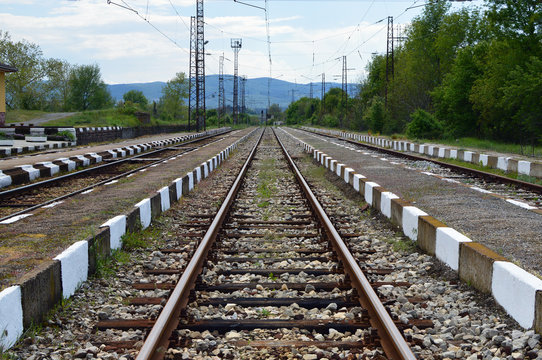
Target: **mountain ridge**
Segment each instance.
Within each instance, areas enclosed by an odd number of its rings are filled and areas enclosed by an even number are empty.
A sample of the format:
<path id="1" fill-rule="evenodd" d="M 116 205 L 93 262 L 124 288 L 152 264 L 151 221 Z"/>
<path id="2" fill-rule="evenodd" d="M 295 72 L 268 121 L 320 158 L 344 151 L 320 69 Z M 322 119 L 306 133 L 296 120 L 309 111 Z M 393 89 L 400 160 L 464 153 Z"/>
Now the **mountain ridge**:
<path id="1" fill-rule="evenodd" d="M 310 96 L 310 84 L 298 84 L 278 79 L 271 78 L 270 99 L 271 104 L 278 104 L 282 109 L 286 109 L 292 100 L 292 89 L 294 100 Z M 137 90 L 142 91 L 149 101 L 158 101 L 161 95 L 162 88 L 167 83 L 163 82 L 157 81 L 156 82 L 140 83 L 114 84 L 107 86 L 113 98 L 117 101 L 121 100 L 124 93 L 131 90 Z M 246 107 L 257 111 L 267 108 L 267 89 L 268 77 L 247 79 L 245 89 Z M 206 108 L 210 109 L 217 108 L 218 102 L 218 75 L 208 75 L 205 82 L 206 90 Z M 233 91 L 233 75 L 224 75 L 224 87 L 227 107 L 232 105 Z M 321 82 L 313 82 L 313 97 L 321 98 Z M 341 87 L 340 83 L 331 82 L 326 84 L 326 91 L 332 88 Z M 356 86 L 356 84 L 349 84 L 349 93 Z M 239 88 L 239 97 L 241 97 L 241 92 Z"/>

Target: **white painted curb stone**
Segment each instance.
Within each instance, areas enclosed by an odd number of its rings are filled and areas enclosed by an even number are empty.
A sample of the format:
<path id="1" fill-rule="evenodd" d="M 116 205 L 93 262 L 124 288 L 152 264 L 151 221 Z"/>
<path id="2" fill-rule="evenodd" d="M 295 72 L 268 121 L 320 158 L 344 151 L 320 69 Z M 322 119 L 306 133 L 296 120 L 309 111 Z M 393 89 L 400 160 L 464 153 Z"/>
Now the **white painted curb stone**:
<path id="1" fill-rule="evenodd" d="M 188 186 L 190 192 L 194 187 L 194 179 L 193 172 L 189 172 L 188 174 L 187 172 L 188 178 Z"/>
<path id="2" fill-rule="evenodd" d="M 529 161 L 525 161 L 521 160 L 523 161 L 518 161 L 518 172 L 519 174 L 528 175 L 530 174 L 530 167 L 531 163 Z"/>
<path id="3" fill-rule="evenodd" d="M 522 269 L 513 263 L 504 261 L 496 261 L 493 265 L 492 288 L 492 293 L 497 302 L 525 329 L 531 328 L 534 322 L 536 291 L 542 289 L 542 281 L 533 275 Z"/>
<path id="4" fill-rule="evenodd" d="M 3 173 L 0 169 L 0 187 L 3 187 L 11 185 L 12 181 L 12 180 L 11 176 L 3 174 Z"/>
<path id="5" fill-rule="evenodd" d="M 143 229 L 147 228 L 150 224 L 152 215 L 151 214 L 151 203 L 149 198 L 146 198 L 141 201 L 135 205 L 135 207 L 139 208 L 140 216 L 140 222 Z"/>
<path id="6" fill-rule="evenodd" d="M 161 206 L 161 211 L 163 212 L 167 211 L 170 207 L 169 187 L 167 186 L 166 186 L 162 188 L 157 192 L 160 194 Z"/>
<path id="7" fill-rule="evenodd" d="M 350 168 L 345 168 L 344 181 L 348 184 L 349 182 L 350 174 L 354 172 L 354 169 Z"/>
<path id="8" fill-rule="evenodd" d="M 372 206 L 373 204 L 373 188 L 376 187 L 380 186 L 380 185 L 374 182 L 366 182 L 364 191 L 366 192 L 364 194 L 365 198 L 365 202 Z"/>
<path id="9" fill-rule="evenodd" d="M 50 169 L 50 175 L 52 176 L 55 174 L 59 173 L 60 169 L 61 168 L 57 165 L 52 163 L 52 162 L 46 161 L 48 162 L 39 162 L 36 164 L 41 165 Z"/>
<path id="10" fill-rule="evenodd" d="M 359 192 L 360 188 L 360 181 L 361 179 L 365 179 L 365 176 L 358 174 L 354 174 L 353 181 L 353 186 L 355 190 Z"/>
<path id="11" fill-rule="evenodd" d="M 84 240 L 75 243 L 68 248 L 55 258 L 53 259 L 61 262 L 61 273 L 63 297 L 67 298 L 74 294 L 79 285 L 87 279 L 88 273 L 88 242 Z"/>
<path id="12" fill-rule="evenodd" d="M 118 215 L 100 226 L 101 227 L 109 226 L 110 230 L 110 247 L 112 250 L 120 248 L 122 244 L 121 237 L 125 234 L 126 230 L 126 215 Z"/>
<path id="13" fill-rule="evenodd" d="M 173 181 L 175 183 L 176 189 L 176 200 L 179 200 L 182 196 L 182 178 L 178 178 Z"/>
<path id="14" fill-rule="evenodd" d="M 16 343 L 18 339 L 23 333 L 23 321 L 22 298 L 21 290 L 20 286 L 11 286 L 0 292 L 0 335 L 0 346 L 7 350 Z"/>
<path id="15" fill-rule="evenodd" d="M 410 238 L 411 240 L 416 241 L 418 232 L 418 216 L 426 216 L 427 214 L 421 210 L 413 206 L 404 206 L 402 213 L 402 225 L 404 234 Z"/>
<path id="16" fill-rule="evenodd" d="M 445 263 L 457 272 L 459 265 L 459 258 L 460 244 L 464 242 L 472 242 L 472 240 L 452 228 L 446 227 L 438 227 L 436 231 L 436 237 L 435 254 L 437 258 Z"/>
<path id="17" fill-rule="evenodd" d="M 29 175 L 30 181 L 32 181 L 36 179 L 40 176 L 40 172 L 37 168 L 36 170 L 32 165 L 21 165 L 19 166 L 15 166 L 21 168 L 22 170 L 27 172 Z"/>
<path id="18" fill-rule="evenodd" d="M 382 214 L 386 216 L 387 218 L 391 218 L 391 200 L 399 198 L 398 196 L 391 192 L 383 192 L 381 195 L 381 203 L 380 205 L 381 209 L 380 209 Z"/>

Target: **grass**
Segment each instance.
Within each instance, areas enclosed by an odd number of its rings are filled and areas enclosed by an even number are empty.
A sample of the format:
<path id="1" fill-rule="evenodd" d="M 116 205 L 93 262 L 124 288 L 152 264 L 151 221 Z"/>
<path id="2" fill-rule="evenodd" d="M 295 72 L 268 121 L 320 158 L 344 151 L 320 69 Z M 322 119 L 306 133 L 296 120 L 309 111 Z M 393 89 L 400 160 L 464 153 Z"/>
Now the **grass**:
<path id="1" fill-rule="evenodd" d="M 6 123 L 18 123 L 35 119 L 40 117 L 48 113 L 44 111 L 34 110 L 7 110 L 6 113 Z"/>
<path id="2" fill-rule="evenodd" d="M 93 127 L 112 126 L 132 127 L 140 125 L 136 115 L 128 115 L 119 113 L 116 109 L 108 109 L 104 110 L 85 111 L 66 118 L 50 121 L 43 125 L 54 126 L 78 127 L 87 126 Z"/>

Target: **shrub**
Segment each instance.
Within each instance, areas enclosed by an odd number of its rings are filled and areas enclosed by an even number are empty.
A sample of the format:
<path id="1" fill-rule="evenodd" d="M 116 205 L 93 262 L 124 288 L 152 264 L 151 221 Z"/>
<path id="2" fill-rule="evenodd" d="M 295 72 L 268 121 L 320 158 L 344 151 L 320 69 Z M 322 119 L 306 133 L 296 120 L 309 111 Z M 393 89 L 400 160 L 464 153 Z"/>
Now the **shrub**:
<path id="1" fill-rule="evenodd" d="M 434 139 L 440 137 L 443 133 L 443 127 L 441 123 L 431 114 L 421 109 L 417 109 L 414 113 L 411 114 L 411 122 L 407 126 L 406 133 L 409 138 L 417 138 Z"/>

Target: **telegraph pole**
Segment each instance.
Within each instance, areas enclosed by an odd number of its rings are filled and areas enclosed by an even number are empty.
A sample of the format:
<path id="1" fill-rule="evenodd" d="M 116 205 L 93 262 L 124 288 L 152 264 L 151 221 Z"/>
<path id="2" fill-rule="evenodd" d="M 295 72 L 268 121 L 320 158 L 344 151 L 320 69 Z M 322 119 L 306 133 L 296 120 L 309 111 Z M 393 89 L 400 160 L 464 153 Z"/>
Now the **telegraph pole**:
<path id="1" fill-rule="evenodd" d="M 206 130 L 206 117 L 205 94 L 205 52 L 204 48 L 205 44 L 204 33 L 204 0 L 197 0 L 197 8 L 196 14 L 197 18 L 196 47 L 196 94 L 197 130 Z"/>
<path id="2" fill-rule="evenodd" d="M 386 75 L 385 98 L 385 105 L 387 108 L 388 96 L 388 89 L 390 78 L 393 79 L 394 75 L 394 47 L 393 24 L 393 16 L 388 16 L 387 39 L 386 65 Z"/>
<path id="3" fill-rule="evenodd" d="M 220 127 L 220 122 L 222 118 L 225 114 L 225 102 L 224 79 L 224 55 L 220 55 L 219 66 L 219 78 L 218 101 L 218 119 L 219 125 Z"/>
<path id="4" fill-rule="evenodd" d="M 238 55 L 240 50 L 242 46 L 242 39 L 238 38 L 239 39 L 231 39 L 231 47 L 234 52 L 234 67 L 233 90 L 233 119 L 234 125 L 238 123 L 239 106 L 238 101 L 238 61 Z"/>
<path id="5" fill-rule="evenodd" d="M 196 52 L 196 18 L 193 16 L 191 16 L 190 37 L 190 53 L 189 76 L 189 95 L 188 128 L 189 132 L 190 129 L 191 120 L 195 114 L 197 99 L 196 85 L 195 87 L 197 69 Z"/>
<path id="6" fill-rule="evenodd" d="M 245 94 L 246 76 L 241 76 L 240 81 L 241 99 L 240 112 L 241 114 L 245 114 L 246 112 Z"/>

